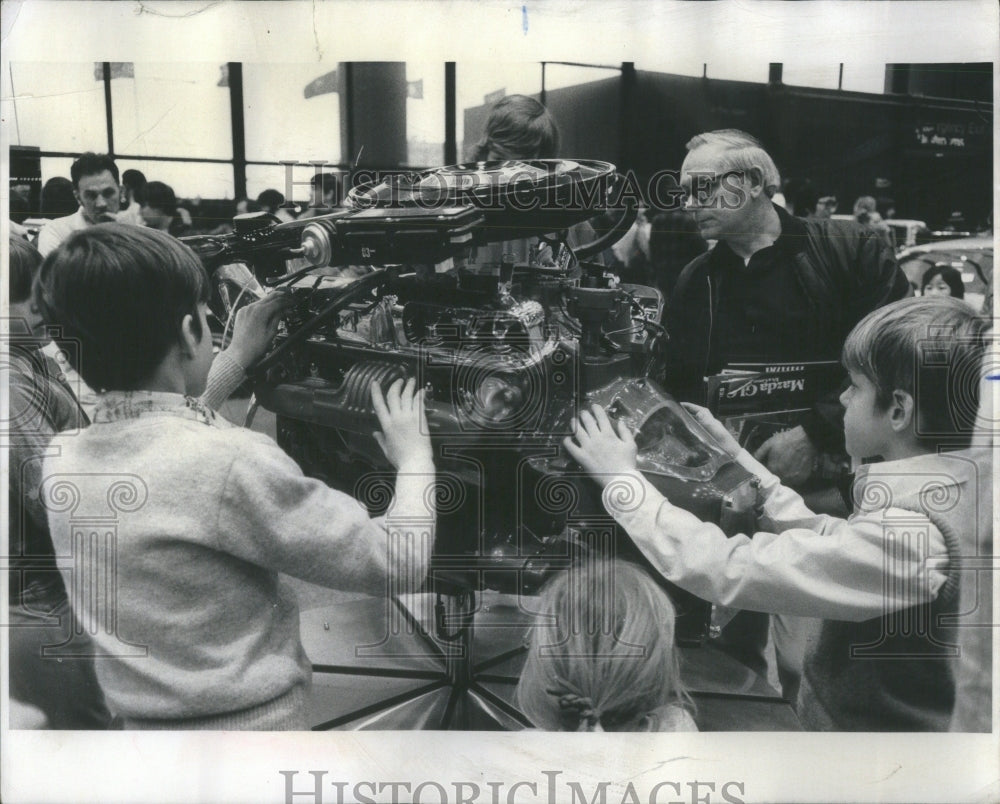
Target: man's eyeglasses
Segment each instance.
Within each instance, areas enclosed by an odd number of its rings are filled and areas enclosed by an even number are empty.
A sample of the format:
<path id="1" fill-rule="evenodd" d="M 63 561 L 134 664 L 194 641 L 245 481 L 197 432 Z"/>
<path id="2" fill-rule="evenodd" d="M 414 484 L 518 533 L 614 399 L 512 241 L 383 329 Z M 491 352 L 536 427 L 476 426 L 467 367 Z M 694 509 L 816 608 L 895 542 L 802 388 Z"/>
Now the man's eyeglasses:
<path id="1" fill-rule="evenodd" d="M 744 174 L 743 170 L 733 170 L 722 173 L 692 173 L 687 181 L 683 182 L 681 186 L 684 193 L 684 200 L 689 202 L 694 195 L 695 202 L 701 205 L 706 204 L 715 197 L 726 179 L 733 177 L 743 178 Z"/>

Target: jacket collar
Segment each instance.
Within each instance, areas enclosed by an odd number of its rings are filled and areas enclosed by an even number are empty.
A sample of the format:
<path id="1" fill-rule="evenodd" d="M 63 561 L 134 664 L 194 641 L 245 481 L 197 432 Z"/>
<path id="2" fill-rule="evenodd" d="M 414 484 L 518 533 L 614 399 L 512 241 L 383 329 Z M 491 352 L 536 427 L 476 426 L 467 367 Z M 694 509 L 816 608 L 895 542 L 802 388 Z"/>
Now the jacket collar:
<path id="1" fill-rule="evenodd" d="M 781 229 L 781 233 L 773 245 L 792 256 L 804 251 L 806 247 L 808 228 L 804 220 L 788 213 L 784 208 L 772 202 L 773 207 L 779 218 Z M 720 240 L 712 251 L 711 256 L 714 263 L 719 264 L 729 261 L 736 261 L 742 265 L 743 260 L 734 253 L 725 240 Z"/>
<path id="2" fill-rule="evenodd" d="M 992 473 L 992 456 L 988 448 L 975 447 L 952 452 L 932 453 L 894 461 L 885 461 L 862 465 L 856 472 L 854 494 L 856 505 L 862 510 L 877 510 L 910 497 L 919 498 L 929 495 L 929 499 L 943 505 L 954 495 L 959 493 L 957 489 L 974 481 L 976 474 L 984 471 Z"/>
<path id="3" fill-rule="evenodd" d="M 787 212 L 784 208 L 776 204 L 772 204 L 781 222 L 782 232 L 781 238 L 787 238 L 789 245 L 798 246 L 794 251 L 800 251 L 804 248 L 808 227 L 804 220 Z"/>
<path id="4" fill-rule="evenodd" d="M 217 425 L 221 421 L 216 413 L 197 399 L 176 393 L 137 390 L 133 391 L 110 391 L 99 395 L 93 419 L 94 424 L 115 422 L 151 416 L 164 415 L 175 416 L 201 422 L 208 425 Z"/>

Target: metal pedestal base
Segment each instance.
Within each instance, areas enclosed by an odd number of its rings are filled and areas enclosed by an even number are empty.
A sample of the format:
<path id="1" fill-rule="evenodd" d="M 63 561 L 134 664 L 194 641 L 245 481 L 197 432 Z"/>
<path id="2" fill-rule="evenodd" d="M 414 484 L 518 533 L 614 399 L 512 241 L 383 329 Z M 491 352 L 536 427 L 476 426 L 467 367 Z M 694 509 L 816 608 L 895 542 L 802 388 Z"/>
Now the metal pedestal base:
<path id="1" fill-rule="evenodd" d="M 429 593 L 392 599 L 370 598 L 304 612 L 301 616 L 302 641 L 314 667 L 309 719 L 313 730 L 517 730 L 532 726 L 515 705 L 514 694 L 525 657 L 525 644 L 532 618 L 533 598 L 486 592 L 444 599 L 444 612 Z M 702 731 L 801 731 L 801 727 L 791 707 L 762 677 L 709 643 L 700 648 L 680 648 L 682 677 L 696 705 L 695 720 Z"/>
<path id="2" fill-rule="evenodd" d="M 503 595 L 470 594 L 436 599 L 430 594 L 356 601 L 302 614 L 303 643 L 313 663 L 312 729 L 417 729 L 516 730 L 532 725 L 513 705 L 513 694 L 524 659 L 524 640 L 531 617 Z"/>

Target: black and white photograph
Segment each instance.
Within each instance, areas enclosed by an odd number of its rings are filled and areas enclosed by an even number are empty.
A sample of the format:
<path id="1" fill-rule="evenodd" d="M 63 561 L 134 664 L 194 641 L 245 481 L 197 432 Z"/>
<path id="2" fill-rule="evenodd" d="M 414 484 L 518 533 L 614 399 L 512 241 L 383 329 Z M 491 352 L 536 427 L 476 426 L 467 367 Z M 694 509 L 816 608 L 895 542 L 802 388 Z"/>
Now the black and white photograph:
<path id="1" fill-rule="evenodd" d="M 989 2 L 743 2 L 166 2 L 4 1 L 0 118 L 4 220 L 0 467 L 7 489 L 0 571 L 0 797 L 5 801 L 539 804 L 1000 801 L 993 466 L 1000 356 L 994 336 L 995 118 L 1000 9 Z"/>

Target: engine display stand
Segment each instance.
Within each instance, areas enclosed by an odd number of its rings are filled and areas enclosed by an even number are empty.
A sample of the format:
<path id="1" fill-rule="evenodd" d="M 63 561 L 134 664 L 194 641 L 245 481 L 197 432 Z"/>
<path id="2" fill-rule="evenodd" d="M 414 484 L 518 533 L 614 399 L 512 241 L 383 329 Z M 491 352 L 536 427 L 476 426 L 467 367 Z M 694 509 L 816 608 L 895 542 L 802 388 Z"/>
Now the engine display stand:
<path id="1" fill-rule="evenodd" d="M 302 644 L 313 663 L 313 683 L 309 714 L 312 730 L 518 730 L 532 726 L 516 706 L 514 695 L 525 657 L 534 599 L 486 591 L 446 597 L 444 612 L 430 593 L 393 598 L 365 598 L 301 613 Z M 682 676 L 696 705 L 695 719 L 702 731 L 798 731 L 802 729 L 792 709 L 766 680 L 709 644 L 699 648 L 680 648 Z"/>
<path id="2" fill-rule="evenodd" d="M 511 596 L 471 593 L 435 598 L 430 594 L 364 599 L 301 614 L 302 643 L 313 662 L 313 687 L 310 717 L 313 729 L 415 729 L 516 730 L 532 726 L 511 702 L 525 654 L 525 639 L 532 615 L 511 604 Z"/>

